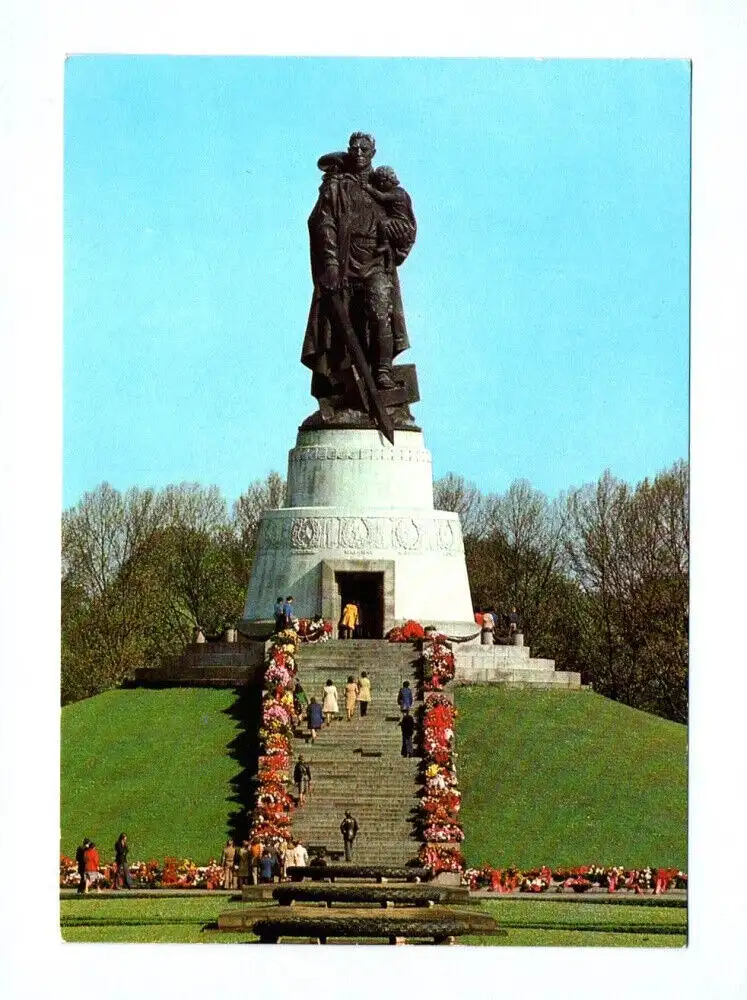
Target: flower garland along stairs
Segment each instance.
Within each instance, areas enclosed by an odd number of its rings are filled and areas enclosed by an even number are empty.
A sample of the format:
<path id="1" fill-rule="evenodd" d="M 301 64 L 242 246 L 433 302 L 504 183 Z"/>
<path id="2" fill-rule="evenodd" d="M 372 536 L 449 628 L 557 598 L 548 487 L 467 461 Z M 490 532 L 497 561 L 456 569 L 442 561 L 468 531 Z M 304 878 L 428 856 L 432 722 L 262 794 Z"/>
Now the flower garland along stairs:
<path id="1" fill-rule="evenodd" d="M 263 684 L 262 707 L 262 719 L 259 732 L 260 752 L 258 760 L 257 793 L 250 833 L 251 838 L 259 837 L 266 844 L 274 843 L 278 846 L 289 838 L 293 800 L 287 788 L 292 770 L 292 748 L 294 708 L 293 689 L 297 672 L 295 656 L 299 641 L 294 631 L 286 631 L 273 636 L 270 642 Z"/>
<path id="2" fill-rule="evenodd" d="M 296 760 L 300 752 L 311 767 L 312 783 L 305 807 L 293 811 L 292 833 L 314 852 L 314 848 L 324 848 L 326 852 L 342 852 L 343 844 L 339 827 L 346 810 L 350 810 L 360 825 L 352 860 L 361 865 L 404 865 L 415 860 L 421 842 L 417 827 L 419 759 L 402 757 L 397 695 L 403 681 L 408 679 L 417 697 L 417 653 L 411 642 L 395 643 L 384 640 L 343 640 L 316 645 L 304 645 L 299 654 L 299 679 L 307 696 L 322 702 L 325 682 L 332 679 L 338 691 L 339 714 L 329 727 L 322 727 L 315 742 L 308 742 L 304 723 L 296 732 L 293 749 Z M 372 683 L 372 701 L 364 718 L 357 704 L 352 721 L 346 721 L 344 690 L 349 675 L 357 680 L 365 669 Z M 415 714 L 421 704 L 417 699 L 414 706 Z"/>
<path id="3" fill-rule="evenodd" d="M 456 776 L 455 727 L 457 712 L 454 706 L 451 685 L 455 675 L 455 659 L 444 635 L 430 632 L 422 642 L 422 670 L 425 699 L 422 718 L 423 744 L 422 778 L 423 784 L 420 806 L 422 837 L 425 842 L 419 853 L 419 861 L 436 876 L 443 872 L 449 872 L 461 878 L 465 869 L 465 860 L 461 850 L 464 835 L 459 819 L 461 797 Z"/>

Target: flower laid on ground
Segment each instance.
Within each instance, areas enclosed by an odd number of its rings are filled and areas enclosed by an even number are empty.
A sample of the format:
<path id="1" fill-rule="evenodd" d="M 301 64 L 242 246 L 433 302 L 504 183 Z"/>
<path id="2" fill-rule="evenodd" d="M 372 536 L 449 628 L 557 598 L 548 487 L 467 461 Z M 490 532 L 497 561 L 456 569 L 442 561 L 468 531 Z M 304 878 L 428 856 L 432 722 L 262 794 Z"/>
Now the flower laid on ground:
<path id="1" fill-rule="evenodd" d="M 425 770 L 425 777 L 424 784 L 426 794 L 437 796 L 443 791 L 456 789 L 457 783 L 456 773 L 453 767 L 449 765 L 441 765 L 435 762 L 427 763 Z"/>
<path id="2" fill-rule="evenodd" d="M 64 855 L 60 855 L 60 864 L 59 881 L 60 887 L 74 887 L 78 885 L 80 881 L 80 876 L 78 871 L 76 862 L 72 859 Z"/>
<path id="3" fill-rule="evenodd" d="M 265 673 L 265 682 L 268 686 L 277 685 L 287 688 L 290 684 L 292 677 L 291 670 L 286 664 L 273 660 Z"/>
<path id="4" fill-rule="evenodd" d="M 525 873 L 522 879 L 519 887 L 521 892 L 543 892 L 548 890 L 552 881 L 552 872 L 547 866 L 543 866 L 538 872 L 533 872 Z"/>
<path id="5" fill-rule="evenodd" d="M 298 644 L 298 636 L 295 630 L 291 628 L 287 628 L 275 634 L 272 638 L 273 643 L 277 648 L 281 648 L 289 646 L 292 647 L 291 651 L 295 650 Z"/>
<path id="6" fill-rule="evenodd" d="M 428 842 L 461 842 L 464 838 L 463 830 L 455 823 L 448 823 L 444 824 L 436 823 L 432 823 L 424 828 L 423 833 L 424 839 Z"/>
<path id="7" fill-rule="evenodd" d="M 325 620 L 318 618 L 314 619 L 302 618 L 298 622 L 298 635 L 302 642 L 312 643 L 329 641 L 333 632 L 333 626 L 331 621 Z"/>
<path id="8" fill-rule="evenodd" d="M 454 725 L 457 713 L 450 701 L 443 696 L 433 694 L 426 703 L 423 718 L 423 747 L 425 755 L 429 760 L 437 764 L 447 765 L 452 763 L 454 755 L 452 747 L 454 739 Z"/>
<path id="9" fill-rule="evenodd" d="M 284 785 L 288 778 L 290 767 L 290 757 L 285 751 L 281 750 L 280 751 L 260 757 L 258 764 L 258 775 L 261 783 L 265 785 L 274 782 L 279 783 Z"/>
<path id="10" fill-rule="evenodd" d="M 266 701 L 263 706 L 263 725 L 267 728 L 281 730 L 289 727 L 291 722 L 289 713 L 285 707 L 276 699 L 272 701 Z"/>
<path id="11" fill-rule="evenodd" d="M 412 620 L 408 620 L 402 625 L 393 627 L 387 634 L 387 639 L 391 642 L 413 642 L 421 639 L 425 636 L 425 631 L 422 625 L 416 621 Z"/>
<path id="12" fill-rule="evenodd" d="M 426 844 L 420 848 L 418 855 L 420 862 L 434 874 L 446 871 L 463 873 L 465 865 L 465 860 L 461 850 L 442 845 Z"/>
<path id="13" fill-rule="evenodd" d="M 273 755 L 280 754 L 290 758 L 290 751 L 289 742 L 286 735 L 279 732 L 274 732 L 268 734 L 264 741 L 264 755 Z"/>
<path id="14" fill-rule="evenodd" d="M 455 660 L 453 652 L 449 649 L 446 643 L 446 637 L 440 633 L 433 634 L 423 643 L 422 658 L 424 685 L 426 691 L 439 691 L 455 677 Z"/>
<path id="15" fill-rule="evenodd" d="M 161 863 L 155 859 L 145 862 L 133 862 L 128 866 L 134 886 L 146 888 L 182 888 L 214 889 L 222 887 L 223 875 L 223 868 L 213 859 L 206 865 L 199 866 L 193 860 L 168 857 Z M 79 876 L 75 862 L 64 856 L 60 857 L 60 888 L 78 887 Z M 114 884 L 114 863 L 105 863 L 100 865 L 99 871 L 102 877 L 97 885 L 101 888 L 112 888 Z"/>
<path id="16" fill-rule="evenodd" d="M 675 888 L 687 888 L 687 875 L 676 869 L 637 869 L 627 870 L 622 867 L 608 867 L 593 865 L 568 868 L 551 869 L 547 866 L 522 872 L 514 867 L 499 869 L 488 866 L 467 869 L 464 873 L 464 880 L 471 890 L 482 889 L 501 893 L 510 892 L 545 892 L 554 887 L 554 891 L 561 893 L 568 890 L 578 893 L 587 892 L 595 888 L 614 892 L 624 889 L 640 894 L 647 892 L 660 893 Z"/>
<path id="17" fill-rule="evenodd" d="M 420 807 L 426 822 L 439 822 L 444 823 L 453 822 L 457 820 L 461 802 L 460 801 L 459 793 L 453 790 L 447 790 L 438 795 L 426 794 L 421 798 Z"/>

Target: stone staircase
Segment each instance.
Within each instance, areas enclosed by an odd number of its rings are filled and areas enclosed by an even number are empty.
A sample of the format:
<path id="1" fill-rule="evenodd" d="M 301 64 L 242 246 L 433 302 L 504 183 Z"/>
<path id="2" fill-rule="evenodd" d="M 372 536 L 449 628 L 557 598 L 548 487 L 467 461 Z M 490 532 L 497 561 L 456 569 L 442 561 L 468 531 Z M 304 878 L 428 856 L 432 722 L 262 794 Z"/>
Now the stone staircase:
<path id="1" fill-rule="evenodd" d="M 294 810 L 292 832 L 307 846 L 323 846 L 332 851 L 342 851 L 343 845 L 339 827 L 347 808 L 358 821 L 360 828 L 352 857 L 357 864 L 402 865 L 414 859 L 421 842 L 414 832 L 413 818 L 418 802 L 418 758 L 401 758 L 401 733 L 397 723 L 400 717 L 396 699 L 403 680 L 408 679 L 417 697 L 416 665 L 419 654 L 411 644 L 393 644 L 383 640 L 352 640 L 300 646 L 297 657 L 298 677 L 308 697 L 314 695 L 321 704 L 323 687 L 330 677 L 339 691 L 340 717 L 328 728 L 323 726 L 313 744 L 297 736 L 294 747 L 295 759 L 301 752 L 310 765 L 312 774 L 311 790 L 304 807 Z M 372 697 L 367 716 L 361 719 L 358 705 L 352 722 L 345 720 L 344 689 L 349 674 L 357 678 L 364 669 L 371 680 Z"/>

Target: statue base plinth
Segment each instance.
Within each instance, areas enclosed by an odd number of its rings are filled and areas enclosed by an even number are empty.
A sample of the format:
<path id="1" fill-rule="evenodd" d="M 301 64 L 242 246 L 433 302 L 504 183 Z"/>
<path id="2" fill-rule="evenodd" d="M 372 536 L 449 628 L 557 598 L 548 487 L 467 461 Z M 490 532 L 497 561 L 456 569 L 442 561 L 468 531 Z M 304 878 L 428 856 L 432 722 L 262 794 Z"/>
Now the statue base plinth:
<path id="1" fill-rule="evenodd" d="M 269 618 L 277 596 L 292 594 L 299 618 L 320 614 L 337 625 L 345 602 L 359 601 L 364 638 L 380 638 L 393 626 L 411 618 L 454 635 L 474 635 L 475 629 L 459 518 L 457 513 L 433 510 L 431 454 L 424 447 L 422 433 L 414 428 L 395 430 L 393 446 L 376 429 L 354 428 L 301 428 L 295 448 L 289 453 L 287 507 L 265 512 L 260 528 L 257 551 L 244 612 L 245 623 Z"/>
<path id="2" fill-rule="evenodd" d="M 352 368 L 343 373 L 339 394 L 319 399 L 319 409 L 304 420 L 299 430 L 324 429 L 377 429 L 376 421 L 361 407 Z M 393 365 L 392 372 L 395 388 L 379 391 L 379 397 L 392 418 L 396 430 L 421 430 L 416 426 L 408 404 L 420 401 L 416 368 L 414 364 Z"/>
<path id="3" fill-rule="evenodd" d="M 299 427 L 299 431 L 316 430 L 378 430 L 375 420 L 364 411 L 350 408 L 338 409 L 320 406 L 318 410 L 305 419 Z M 390 409 L 396 431 L 421 431 L 420 427 L 416 425 L 407 405 L 402 405 Z"/>

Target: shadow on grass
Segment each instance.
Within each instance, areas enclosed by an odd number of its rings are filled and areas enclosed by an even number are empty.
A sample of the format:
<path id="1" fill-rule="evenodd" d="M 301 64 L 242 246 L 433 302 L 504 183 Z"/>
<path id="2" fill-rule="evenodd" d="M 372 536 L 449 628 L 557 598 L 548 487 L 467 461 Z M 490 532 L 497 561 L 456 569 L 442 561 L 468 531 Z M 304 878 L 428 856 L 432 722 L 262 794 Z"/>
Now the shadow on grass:
<path id="1" fill-rule="evenodd" d="M 248 684 L 235 688 L 236 699 L 224 712 L 238 724 L 239 732 L 226 748 L 229 756 L 235 760 L 239 768 L 238 773 L 230 780 L 233 792 L 229 799 L 237 807 L 228 815 L 227 824 L 228 834 L 238 846 L 247 837 L 254 804 L 259 753 L 259 731 L 261 719 L 261 701 L 262 691 L 260 685 Z"/>

